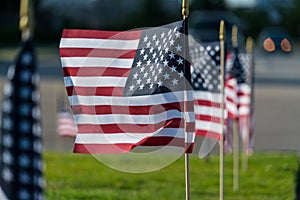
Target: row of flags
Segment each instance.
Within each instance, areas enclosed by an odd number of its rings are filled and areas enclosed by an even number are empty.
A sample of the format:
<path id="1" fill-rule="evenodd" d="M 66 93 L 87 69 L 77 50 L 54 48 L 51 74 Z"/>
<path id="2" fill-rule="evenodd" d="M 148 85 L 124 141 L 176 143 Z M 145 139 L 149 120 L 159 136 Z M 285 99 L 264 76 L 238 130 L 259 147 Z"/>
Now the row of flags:
<path id="1" fill-rule="evenodd" d="M 148 29 L 123 32 L 100 31 L 90 30 L 64 30 L 60 44 L 60 52 L 65 84 L 77 129 L 74 152 L 81 153 L 121 153 L 130 151 L 138 146 L 161 146 L 170 145 L 184 148 L 188 146 L 190 152 L 193 145 L 195 136 L 202 136 L 219 140 L 223 126 L 221 122 L 222 111 L 221 106 L 220 57 L 220 42 L 199 43 L 183 34 L 184 20 L 163 26 Z M 253 119 L 252 78 L 253 80 L 251 55 L 241 51 L 237 47 L 231 50 L 226 48 L 225 107 L 225 144 L 230 145 L 231 132 L 230 125 L 232 120 L 239 120 L 241 135 L 250 134 L 250 129 Z M 183 52 L 189 42 L 189 58 Z M 191 62 L 191 72 L 188 68 Z"/>
<path id="2" fill-rule="evenodd" d="M 138 147 L 160 147 L 169 146 L 182 148 L 184 153 L 192 153 L 195 137 L 199 136 L 213 138 L 219 141 L 223 126 L 222 122 L 220 68 L 220 47 L 218 43 L 201 44 L 190 40 L 186 35 L 186 21 L 184 20 L 158 27 L 122 32 L 87 30 L 64 30 L 60 44 L 60 53 L 65 85 L 72 113 L 66 105 L 62 104 L 62 110 L 59 114 L 57 131 L 61 136 L 76 137 L 74 149 L 75 153 L 102 154 L 121 153 L 128 152 Z M 45 185 L 43 178 L 41 115 L 39 104 L 40 98 L 38 88 L 39 80 L 36 69 L 34 48 L 30 38 L 23 42 L 19 53 L 14 63 L 8 71 L 8 80 L 4 87 L 4 95 L 1 108 L 0 145 L 0 199 L 18 199 L 22 200 L 37 199 L 43 199 L 43 189 Z M 248 134 L 253 112 L 251 88 L 249 76 L 252 67 L 247 59 L 253 59 L 247 55 L 240 54 L 236 48 L 228 57 L 227 63 L 233 63 L 226 68 L 226 119 L 240 119 L 241 129 Z"/>

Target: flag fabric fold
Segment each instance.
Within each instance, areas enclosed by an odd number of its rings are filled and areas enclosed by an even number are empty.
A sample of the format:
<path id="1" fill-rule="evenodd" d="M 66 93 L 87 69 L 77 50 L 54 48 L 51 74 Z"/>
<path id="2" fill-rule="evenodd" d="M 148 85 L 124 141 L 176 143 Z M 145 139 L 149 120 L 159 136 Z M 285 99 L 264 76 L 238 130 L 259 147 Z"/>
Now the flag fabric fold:
<path id="1" fill-rule="evenodd" d="M 187 145 L 190 153 L 194 142 L 194 127 L 193 94 L 191 87 L 186 88 L 187 82 L 185 69 L 189 67 L 189 63 L 184 56 L 184 46 L 186 37 L 182 32 L 184 20 L 163 26 L 139 30 L 120 32 L 88 30 L 74 30 L 68 29 L 64 30 L 60 44 L 60 53 L 64 76 L 64 80 L 71 107 L 78 130 L 75 141 L 74 152 L 78 153 L 101 154 L 122 153 L 130 151 L 139 146 L 174 146 L 183 148 Z"/>
<path id="2" fill-rule="evenodd" d="M 4 92 L 1 110 L 0 148 L 0 195 L 1 199 L 15 200 L 39 200 L 43 199 L 43 192 L 44 182 L 42 172 L 43 168 L 42 159 L 42 152 L 43 148 L 41 139 L 42 135 L 40 122 L 41 114 L 39 103 L 39 96 L 38 85 L 39 79 L 36 68 L 34 48 L 31 39 L 23 42 L 18 55 L 13 64 L 9 67 L 8 76 L 8 80 L 4 86 Z"/>

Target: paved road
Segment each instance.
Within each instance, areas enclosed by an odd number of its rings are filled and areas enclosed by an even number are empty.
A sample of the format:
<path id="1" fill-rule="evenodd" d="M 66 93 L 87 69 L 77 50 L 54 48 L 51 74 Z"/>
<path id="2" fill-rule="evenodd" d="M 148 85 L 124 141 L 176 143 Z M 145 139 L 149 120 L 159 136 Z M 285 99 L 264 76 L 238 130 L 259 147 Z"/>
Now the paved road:
<path id="1" fill-rule="evenodd" d="M 300 52 L 289 56 L 280 56 L 282 55 L 268 56 L 256 55 L 256 91 L 255 95 L 256 105 L 256 116 L 255 139 L 254 146 L 257 151 L 272 150 L 285 150 L 300 151 L 300 59 Z M 57 50 L 54 50 L 51 55 L 41 55 L 39 62 L 41 77 L 41 86 L 43 119 L 42 119 L 44 130 L 44 145 L 46 150 L 72 151 L 72 147 L 73 139 L 65 138 L 61 138 L 57 136 L 55 128 L 55 119 L 57 107 L 57 103 L 61 98 L 65 98 L 65 93 Z M 7 71 L 7 62 L 0 62 L 0 75 Z M 2 89 L 3 80 L 3 76 L 1 76 L 0 84 Z M 0 91 L 0 96 L 3 94 Z"/>

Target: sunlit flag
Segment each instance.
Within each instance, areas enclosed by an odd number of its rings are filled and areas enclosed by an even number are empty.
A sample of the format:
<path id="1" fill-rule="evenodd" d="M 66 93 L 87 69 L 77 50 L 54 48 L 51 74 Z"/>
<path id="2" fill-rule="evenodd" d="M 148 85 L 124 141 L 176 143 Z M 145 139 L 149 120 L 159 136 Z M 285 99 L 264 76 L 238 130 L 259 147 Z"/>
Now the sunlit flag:
<path id="1" fill-rule="evenodd" d="M 188 73 L 189 64 L 184 57 L 185 36 L 181 34 L 183 21 L 180 21 L 160 27 L 124 32 L 85 30 L 64 30 L 60 45 L 60 52 L 64 75 L 65 84 L 78 130 L 75 143 L 74 152 L 81 153 L 121 153 L 130 151 L 138 146 L 168 146 L 185 147 L 187 152 L 191 152 L 194 141 L 194 127 L 193 94 L 191 88 L 187 89 L 186 76 L 191 77 Z"/>
<path id="2" fill-rule="evenodd" d="M 3 200 L 38 200 L 43 199 L 43 190 L 44 182 L 42 174 L 43 165 L 41 156 L 43 149 L 41 139 L 42 135 L 40 122 L 41 114 L 39 103 L 40 98 L 38 88 L 39 77 L 36 71 L 35 55 L 32 43 L 29 39 L 28 41 L 23 42 L 19 53 L 13 65 L 10 66 L 8 73 L 8 80 L 5 84 L 4 89 L 4 95 L 1 110 L 1 126 L 0 133 L 1 137 L 0 144 L 0 199 Z"/>

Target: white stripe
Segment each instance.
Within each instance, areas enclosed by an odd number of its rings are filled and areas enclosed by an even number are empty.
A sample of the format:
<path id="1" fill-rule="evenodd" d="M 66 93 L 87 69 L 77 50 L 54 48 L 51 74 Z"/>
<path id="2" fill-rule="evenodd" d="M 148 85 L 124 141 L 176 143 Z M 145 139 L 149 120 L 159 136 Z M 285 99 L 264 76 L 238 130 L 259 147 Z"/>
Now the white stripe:
<path id="1" fill-rule="evenodd" d="M 231 99 L 236 102 L 237 102 L 237 95 L 236 91 L 231 89 L 225 88 L 225 95 L 227 99 Z"/>
<path id="2" fill-rule="evenodd" d="M 226 109 L 230 112 L 234 114 L 237 114 L 238 112 L 238 110 L 236 104 L 233 103 L 228 101 L 227 103 L 226 101 Z"/>
<path id="3" fill-rule="evenodd" d="M 116 58 L 112 58 L 92 57 L 61 57 L 61 65 L 64 67 L 97 67 L 101 66 L 104 67 L 108 67 L 125 68 L 130 69 L 132 65 L 134 59 L 130 58 L 130 59 Z"/>
<path id="4" fill-rule="evenodd" d="M 250 110 L 249 107 L 245 107 L 243 106 L 239 108 L 239 115 L 249 115 L 250 114 Z"/>
<path id="5" fill-rule="evenodd" d="M 221 124 L 213 122 L 209 122 L 201 120 L 196 120 L 195 123 L 196 130 L 204 130 L 213 132 L 217 133 L 221 133 L 222 128 L 223 126 Z"/>
<path id="6" fill-rule="evenodd" d="M 109 105 L 130 106 L 139 106 L 158 105 L 168 103 L 180 102 L 184 102 L 184 92 L 182 91 L 179 91 L 175 92 L 165 93 L 159 94 L 140 96 L 121 97 L 101 96 L 80 96 L 76 95 L 72 96 L 69 96 L 69 101 L 72 106 L 77 105 Z M 192 97 L 193 92 L 191 91 L 187 91 L 188 95 L 188 97 L 187 101 L 193 101 Z"/>
<path id="7" fill-rule="evenodd" d="M 241 104 L 250 104 L 251 99 L 250 96 L 240 96 L 239 101 L 238 103 Z"/>
<path id="8" fill-rule="evenodd" d="M 96 48 L 111 49 L 115 49 L 128 50 L 137 49 L 139 41 L 139 39 L 133 40 L 124 40 L 108 39 L 104 39 L 76 38 L 62 38 L 60 42 L 60 48 Z"/>
<path id="9" fill-rule="evenodd" d="M 83 77 L 71 76 L 67 76 L 69 77 L 64 77 L 64 82 L 66 87 L 70 86 L 83 87 L 125 87 L 126 81 L 127 81 L 127 77 L 111 77 L 107 76 L 93 77 Z"/>
<path id="10" fill-rule="evenodd" d="M 162 113 L 151 115 L 140 115 L 120 114 L 98 115 L 92 115 L 82 114 L 74 115 L 75 120 L 77 125 L 78 124 L 156 124 L 160 122 L 164 122 L 170 119 L 177 118 L 182 118 L 183 120 L 183 114 L 185 113 L 182 113 L 177 110 L 169 110 L 167 111 Z M 188 119 L 185 120 L 188 121 Z"/>
<path id="11" fill-rule="evenodd" d="M 251 87 L 247 84 L 239 84 L 238 87 L 238 91 L 242 92 L 246 94 L 249 94 L 250 96 L 251 91 Z"/>
<path id="12" fill-rule="evenodd" d="M 197 100 L 197 99 L 206 100 L 213 102 L 220 103 L 221 101 L 221 97 L 220 93 L 213 93 L 205 91 L 194 91 L 194 99 Z"/>
<path id="13" fill-rule="evenodd" d="M 128 133 L 108 134 L 77 134 L 76 138 L 75 143 L 80 144 L 106 144 L 125 143 L 137 143 L 145 138 L 153 136 L 158 137 L 170 137 L 181 138 L 185 138 L 185 134 L 183 129 L 173 128 L 166 128 L 161 130 L 160 130 L 153 133 Z"/>
<path id="14" fill-rule="evenodd" d="M 217 108 L 205 106 L 201 106 L 195 105 L 194 107 L 194 111 L 196 114 L 203 115 L 207 115 L 209 116 L 221 118 L 222 113 L 222 109 L 221 108 Z"/>

